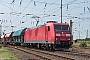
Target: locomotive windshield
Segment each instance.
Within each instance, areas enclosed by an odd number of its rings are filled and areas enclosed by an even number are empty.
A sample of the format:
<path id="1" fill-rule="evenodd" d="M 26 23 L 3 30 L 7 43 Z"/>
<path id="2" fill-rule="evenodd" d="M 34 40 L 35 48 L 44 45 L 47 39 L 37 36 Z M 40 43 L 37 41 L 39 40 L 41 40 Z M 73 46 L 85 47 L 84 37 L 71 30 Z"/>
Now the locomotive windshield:
<path id="1" fill-rule="evenodd" d="M 61 25 L 63 26 L 59 25 L 54 25 L 54 29 L 57 30 L 65 31 L 69 31 L 69 26 Z"/>

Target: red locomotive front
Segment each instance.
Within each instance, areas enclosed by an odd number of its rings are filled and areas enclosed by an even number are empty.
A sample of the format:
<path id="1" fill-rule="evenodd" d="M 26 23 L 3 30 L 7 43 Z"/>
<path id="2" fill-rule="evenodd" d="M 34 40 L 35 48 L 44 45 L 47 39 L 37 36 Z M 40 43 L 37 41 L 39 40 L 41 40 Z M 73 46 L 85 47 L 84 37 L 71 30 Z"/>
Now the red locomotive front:
<path id="1" fill-rule="evenodd" d="M 59 24 L 54 24 L 55 36 L 55 47 L 59 47 L 58 48 L 60 47 L 65 48 L 69 48 L 72 44 L 72 34 L 70 30 L 69 24 L 67 23 L 57 23 Z"/>
<path id="2" fill-rule="evenodd" d="M 50 50 L 55 49 L 56 50 L 62 48 L 69 48 L 72 44 L 72 33 L 71 35 L 69 24 L 65 23 L 50 22 L 49 21 L 46 25 L 42 25 L 37 27 L 38 28 L 28 29 L 25 31 L 24 39 L 24 43 L 32 47 L 40 48 L 43 49 Z"/>

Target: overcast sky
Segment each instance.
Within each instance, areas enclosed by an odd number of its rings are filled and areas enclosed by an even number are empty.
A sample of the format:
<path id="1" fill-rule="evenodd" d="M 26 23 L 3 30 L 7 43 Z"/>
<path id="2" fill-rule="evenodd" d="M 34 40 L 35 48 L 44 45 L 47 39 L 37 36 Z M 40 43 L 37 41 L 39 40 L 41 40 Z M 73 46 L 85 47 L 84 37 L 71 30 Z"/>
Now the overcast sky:
<path id="1" fill-rule="evenodd" d="M 56 21 L 61 22 L 60 17 L 61 19 L 60 9 L 61 11 L 60 7 L 61 1 L 59 0 L 0 0 L 0 23 L 2 26 L 2 33 L 5 29 L 6 30 L 5 33 L 8 33 L 12 31 L 12 30 L 11 26 L 15 26 L 13 27 L 13 31 L 19 30 L 24 28 L 26 27 L 30 28 L 35 26 L 36 24 L 36 20 L 39 20 L 39 24 L 37 25 L 40 25 L 44 24 L 46 21 L 50 20 L 52 20 Z M 83 38 L 90 37 L 90 1 L 88 0 L 64 0 L 62 1 L 63 13 L 62 11 L 63 15 L 62 13 L 63 18 L 62 16 L 63 20 L 62 18 L 63 23 L 65 22 L 69 23 L 71 19 L 73 22 L 73 33 L 74 39 Z M 37 17 L 38 18 L 33 18 L 33 17 Z"/>

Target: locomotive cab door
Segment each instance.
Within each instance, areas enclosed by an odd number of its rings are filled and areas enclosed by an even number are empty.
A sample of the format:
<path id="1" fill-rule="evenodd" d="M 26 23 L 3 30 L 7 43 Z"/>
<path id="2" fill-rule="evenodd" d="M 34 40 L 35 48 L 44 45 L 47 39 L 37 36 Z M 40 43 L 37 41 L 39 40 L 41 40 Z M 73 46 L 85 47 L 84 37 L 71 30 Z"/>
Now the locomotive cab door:
<path id="1" fill-rule="evenodd" d="M 50 32 L 50 26 L 47 26 L 45 29 L 45 39 L 48 40 L 51 38 L 49 36 Z"/>

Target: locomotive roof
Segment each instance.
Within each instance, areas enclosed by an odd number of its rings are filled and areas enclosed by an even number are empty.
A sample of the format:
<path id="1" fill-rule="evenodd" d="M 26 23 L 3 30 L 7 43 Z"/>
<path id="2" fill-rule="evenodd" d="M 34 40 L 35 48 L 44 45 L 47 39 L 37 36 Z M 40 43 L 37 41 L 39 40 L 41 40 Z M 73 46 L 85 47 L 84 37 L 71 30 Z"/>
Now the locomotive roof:
<path id="1" fill-rule="evenodd" d="M 30 28 L 27 29 L 33 29 L 43 27 L 47 25 L 45 24 L 37 26 Z"/>
<path id="2" fill-rule="evenodd" d="M 64 23 L 52 22 L 48 22 L 48 23 L 41 25 L 30 28 L 27 28 L 31 30 L 32 29 L 38 28 L 42 27 L 47 26 L 50 24 L 54 24 L 63 25 L 70 25 L 68 23 Z"/>
<path id="3" fill-rule="evenodd" d="M 70 25 L 67 23 L 58 23 L 60 25 Z M 57 24 L 57 23 L 53 23 L 56 24 Z"/>

